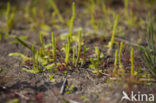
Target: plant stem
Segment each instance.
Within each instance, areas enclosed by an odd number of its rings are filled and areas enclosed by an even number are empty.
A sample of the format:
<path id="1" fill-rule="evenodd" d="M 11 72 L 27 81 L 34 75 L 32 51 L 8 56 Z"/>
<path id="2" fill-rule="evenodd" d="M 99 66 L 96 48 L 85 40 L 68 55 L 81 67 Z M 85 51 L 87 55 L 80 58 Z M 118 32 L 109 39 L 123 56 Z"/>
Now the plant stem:
<path id="1" fill-rule="evenodd" d="M 53 48 L 52 52 L 53 56 L 53 60 L 57 59 L 56 58 L 56 40 L 54 36 L 54 33 L 52 32 L 51 36 L 52 46 L 52 50 Z"/>
<path id="2" fill-rule="evenodd" d="M 135 49 L 131 48 L 131 76 L 134 77 L 134 50 Z"/>

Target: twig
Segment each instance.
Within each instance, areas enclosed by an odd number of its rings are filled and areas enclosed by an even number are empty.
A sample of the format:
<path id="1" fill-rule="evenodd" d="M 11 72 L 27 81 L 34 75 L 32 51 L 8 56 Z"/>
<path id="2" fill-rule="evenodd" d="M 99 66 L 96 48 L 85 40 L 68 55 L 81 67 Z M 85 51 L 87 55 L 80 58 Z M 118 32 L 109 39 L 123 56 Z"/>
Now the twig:
<path id="1" fill-rule="evenodd" d="M 60 93 L 61 94 L 63 95 L 65 90 L 65 87 L 67 83 L 67 79 L 65 79 L 63 83 L 61 88 Z"/>

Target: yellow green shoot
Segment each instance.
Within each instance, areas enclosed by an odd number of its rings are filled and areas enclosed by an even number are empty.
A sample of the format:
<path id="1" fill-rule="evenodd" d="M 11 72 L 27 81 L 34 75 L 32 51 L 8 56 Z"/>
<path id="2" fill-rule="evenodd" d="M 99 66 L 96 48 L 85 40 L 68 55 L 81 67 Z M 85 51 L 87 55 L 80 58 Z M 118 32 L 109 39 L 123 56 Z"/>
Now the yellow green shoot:
<path id="1" fill-rule="evenodd" d="M 58 15 L 60 22 L 64 23 L 64 20 L 56 4 L 54 0 L 50 0 L 51 2 L 51 4 L 53 8 L 55 13 Z"/>
<path id="2" fill-rule="evenodd" d="M 78 47 L 78 48 L 77 61 L 75 62 L 79 63 L 80 59 L 81 51 L 81 37 L 82 31 L 80 29 L 79 34 Z"/>
<path id="3" fill-rule="evenodd" d="M 117 15 L 113 26 L 113 30 L 111 40 L 108 45 L 109 50 L 108 48 L 108 54 L 110 54 L 110 52 L 112 49 L 114 43 L 116 30 L 117 29 L 117 25 L 119 20 L 119 15 Z"/>
<path id="4" fill-rule="evenodd" d="M 71 43 L 70 36 L 71 35 L 67 35 L 67 44 L 65 46 L 65 63 L 68 63 L 69 61 L 70 48 Z"/>
<path id="5" fill-rule="evenodd" d="M 96 57 L 97 55 L 97 60 L 99 63 L 100 59 L 100 51 L 98 47 L 95 47 Z"/>
<path id="6" fill-rule="evenodd" d="M 124 0 L 124 12 L 127 17 L 128 15 L 128 0 Z"/>
<path id="7" fill-rule="evenodd" d="M 7 34 L 10 32 L 13 27 L 13 24 L 15 15 L 14 8 L 13 9 L 12 13 L 10 8 L 11 8 L 9 1 L 7 5 L 6 16 L 6 24 Z"/>
<path id="8" fill-rule="evenodd" d="M 41 53 L 42 56 L 45 52 L 44 44 L 43 41 L 43 37 L 42 33 L 40 33 L 40 37 L 41 47 L 41 51 L 42 55 Z"/>
<path id="9" fill-rule="evenodd" d="M 131 60 L 130 58 L 131 64 L 131 76 L 134 77 L 134 50 L 135 49 L 131 48 Z"/>
<path id="10" fill-rule="evenodd" d="M 123 66 L 121 62 L 121 57 L 123 46 L 123 42 L 121 42 L 120 45 L 119 58 L 119 66 L 122 70 Z"/>
<path id="11" fill-rule="evenodd" d="M 32 46 L 32 47 L 33 59 L 32 57 L 33 61 L 33 67 L 35 72 L 39 72 L 36 66 L 36 57 L 35 59 L 36 52 L 34 46 Z"/>
<path id="12" fill-rule="evenodd" d="M 53 31 L 51 36 L 52 46 L 53 51 L 52 49 L 53 60 L 57 59 L 56 58 L 56 42 Z"/>
<path id="13" fill-rule="evenodd" d="M 76 51 L 76 47 L 74 45 L 73 50 L 73 65 L 75 65 L 75 57 Z"/>
<path id="14" fill-rule="evenodd" d="M 118 50 L 115 50 L 115 55 L 114 66 L 113 73 L 116 73 L 117 67 L 118 54 Z"/>
<path id="15" fill-rule="evenodd" d="M 70 37 L 71 38 L 72 38 L 73 30 L 74 21 L 76 16 L 76 12 L 75 3 L 73 1 L 72 8 L 72 17 L 70 21 L 69 33 Z"/>

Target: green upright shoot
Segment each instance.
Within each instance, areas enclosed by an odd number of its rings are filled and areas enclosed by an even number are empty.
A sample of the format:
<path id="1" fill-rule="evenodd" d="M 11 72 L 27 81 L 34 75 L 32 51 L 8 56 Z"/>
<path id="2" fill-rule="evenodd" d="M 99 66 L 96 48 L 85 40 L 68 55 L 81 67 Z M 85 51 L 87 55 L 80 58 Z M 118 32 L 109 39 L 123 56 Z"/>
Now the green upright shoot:
<path id="1" fill-rule="evenodd" d="M 114 66 L 113 73 L 116 73 L 117 69 L 117 65 L 118 55 L 118 50 L 115 50 L 115 55 Z"/>
<path id="2" fill-rule="evenodd" d="M 120 45 L 119 58 L 119 66 L 122 70 L 123 68 L 123 66 L 121 62 L 121 58 L 123 46 L 123 42 L 121 42 Z"/>
<path id="3" fill-rule="evenodd" d="M 76 51 L 76 47 L 74 45 L 73 50 L 73 65 L 75 65 L 75 57 Z"/>
<path id="4" fill-rule="evenodd" d="M 51 39 L 52 43 L 51 41 L 52 45 L 52 50 L 53 60 L 57 59 L 56 58 L 56 40 L 54 36 L 54 35 L 53 31 L 51 35 Z"/>
<path id="5" fill-rule="evenodd" d="M 79 37 L 78 44 L 78 48 L 77 61 L 75 62 L 79 63 L 80 59 L 81 51 L 81 36 L 82 32 L 83 31 L 79 30 Z"/>
<path id="6" fill-rule="evenodd" d="M 41 46 L 41 55 L 44 55 L 45 51 L 43 40 L 43 36 L 41 32 L 40 34 L 40 38 Z"/>
<path id="7" fill-rule="evenodd" d="M 97 55 L 97 60 L 99 63 L 100 59 L 100 52 L 99 47 L 95 47 L 96 57 Z"/>
<path id="8" fill-rule="evenodd" d="M 70 21 L 69 34 L 71 39 L 72 39 L 73 31 L 73 27 L 76 15 L 76 11 L 75 4 L 73 1 L 72 8 L 72 17 Z"/>
<path id="9" fill-rule="evenodd" d="M 69 61 L 70 52 L 70 48 L 71 44 L 70 35 L 67 35 L 67 44 L 65 46 L 65 63 L 68 63 Z"/>
<path id="10" fill-rule="evenodd" d="M 135 49 L 131 48 L 131 59 L 130 57 L 131 65 L 131 77 L 134 77 L 134 50 Z"/>
<path id="11" fill-rule="evenodd" d="M 112 50 L 115 38 L 115 34 L 116 32 L 117 26 L 119 19 L 119 15 L 117 15 L 114 23 L 113 28 L 111 40 L 108 45 L 109 50 L 108 48 L 108 53 L 109 55 L 111 50 Z"/>
<path id="12" fill-rule="evenodd" d="M 55 0 L 50 0 L 51 2 L 52 8 L 53 6 L 54 11 L 57 15 L 59 19 L 63 24 L 64 22 L 64 20 L 56 4 L 54 1 Z"/>

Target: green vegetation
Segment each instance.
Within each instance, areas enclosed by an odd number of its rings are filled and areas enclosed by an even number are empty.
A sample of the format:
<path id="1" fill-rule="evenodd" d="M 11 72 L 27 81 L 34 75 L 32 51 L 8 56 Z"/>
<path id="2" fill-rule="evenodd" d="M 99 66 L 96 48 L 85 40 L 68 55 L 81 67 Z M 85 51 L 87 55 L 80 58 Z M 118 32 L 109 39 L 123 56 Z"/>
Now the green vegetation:
<path id="1" fill-rule="evenodd" d="M 53 31 L 51 36 L 52 46 L 53 51 L 52 49 L 53 60 L 57 59 L 56 58 L 56 40 L 54 36 L 54 35 Z"/>
<path id="2" fill-rule="evenodd" d="M 80 60 L 81 50 L 82 45 L 81 38 L 82 32 L 83 31 L 79 30 L 79 36 L 78 43 L 78 47 L 77 60 L 76 59 L 77 64 L 78 64 Z"/>
<path id="3" fill-rule="evenodd" d="M 9 1 L 0 11 L 0 46 L 2 59 L 7 61 L 11 60 L 15 58 L 16 60 L 11 61 L 11 64 L 15 63 L 15 68 L 19 64 L 19 68 L 29 73 L 32 73 L 35 78 L 42 77 L 41 82 L 46 80 L 43 86 L 48 87 L 50 82 L 56 84 L 62 83 L 63 79 L 69 79 L 69 83 L 64 86 L 64 92 L 67 96 L 74 93 L 81 88 L 80 95 L 88 93 L 89 100 L 86 96 L 81 96 L 82 101 L 91 102 L 90 97 L 96 97 L 97 102 L 108 102 L 101 95 L 103 92 L 96 91 L 96 93 L 93 93 L 88 90 L 84 93 L 84 91 L 87 88 L 88 84 L 93 88 L 92 91 L 95 92 L 98 86 L 106 85 L 110 89 L 108 90 L 120 89 L 129 91 L 134 89 L 138 90 L 138 87 L 149 85 L 155 82 L 156 74 L 156 35 L 154 30 L 156 26 L 156 21 L 154 11 L 154 7 L 151 1 L 143 0 L 143 1 L 117 0 L 77 0 L 73 3 L 72 0 L 64 0 L 60 2 L 56 0 L 32 0 L 26 1 L 25 5 L 19 6 Z M 1 61 L 0 73 L 8 70 L 10 66 L 9 62 L 3 63 L 6 61 Z M 56 99 L 60 100 L 68 101 L 61 92 L 62 96 L 57 95 Z M 35 92 L 36 97 L 31 98 L 32 100 L 38 100 L 37 93 L 39 92 Z M 6 60 L 6 54 L 13 57 Z M 148 35 L 144 36 L 146 27 Z M 21 101 L 24 98 L 19 96 Z M 35 88 L 39 85 L 35 83 Z M 75 90 L 75 86 L 77 86 L 78 90 Z M 1 72 L 1 67 L 3 67 L 3 71 Z M 3 57 L 2 52 L 5 52 Z M 87 83 L 87 86 L 82 86 Z M 146 25 L 150 23 L 149 27 Z M 147 41 L 143 40 L 147 38 Z M 20 62 L 17 64 L 14 62 Z M 22 94 L 26 96 L 28 95 Z M 45 91 L 38 91 L 41 92 Z"/>
<path id="4" fill-rule="evenodd" d="M 156 41 L 156 34 L 152 31 L 154 31 L 153 28 L 152 24 L 150 24 L 147 30 L 147 39 L 148 47 L 146 48 L 141 48 L 141 52 L 143 56 L 143 61 L 144 59 L 145 64 L 149 70 L 151 74 L 155 77 L 156 77 L 156 65 L 155 67 L 156 59 L 156 54 L 155 56 L 156 52 L 155 54 L 156 49 L 155 45 L 156 43 L 155 39 Z"/>
<path id="5" fill-rule="evenodd" d="M 112 36 L 110 41 L 108 45 L 109 50 L 108 48 L 108 54 L 110 54 L 111 50 L 112 50 L 115 38 L 115 34 L 116 32 L 117 26 L 119 19 L 119 15 L 117 15 L 115 19 L 115 21 L 113 27 Z"/>
<path id="6" fill-rule="evenodd" d="M 67 42 L 65 46 L 65 63 L 68 63 L 69 61 L 70 51 L 71 45 L 71 41 L 70 36 L 67 36 Z"/>
<path id="7" fill-rule="evenodd" d="M 51 3 L 52 8 L 54 9 L 54 13 L 56 13 L 58 15 L 59 19 L 63 24 L 64 22 L 64 20 L 56 4 L 54 0 L 49 0 Z"/>
<path id="8" fill-rule="evenodd" d="M 119 67 L 122 68 L 123 68 L 122 61 L 121 63 L 121 58 L 123 46 L 123 42 L 121 42 L 120 45 L 119 58 Z"/>
<path id="9" fill-rule="evenodd" d="M 116 73 L 117 69 L 117 65 L 118 57 L 118 50 L 115 50 L 115 55 L 114 66 L 113 73 Z"/>
<path id="10" fill-rule="evenodd" d="M 76 15 L 76 11 L 75 4 L 73 1 L 72 8 L 72 16 L 70 20 L 69 33 L 71 39 L 72 39 L 73 31 L 73 27 Z"/>
<path id="11" fill-rule="evenodd" d="M 131 77 L 134 77 L 135 73 L 134 75 L 135 72 L 134 71 L 134 50 L 135 49 L 131 48 L 131 61 L 130 59 L 131 63 Z"/>

